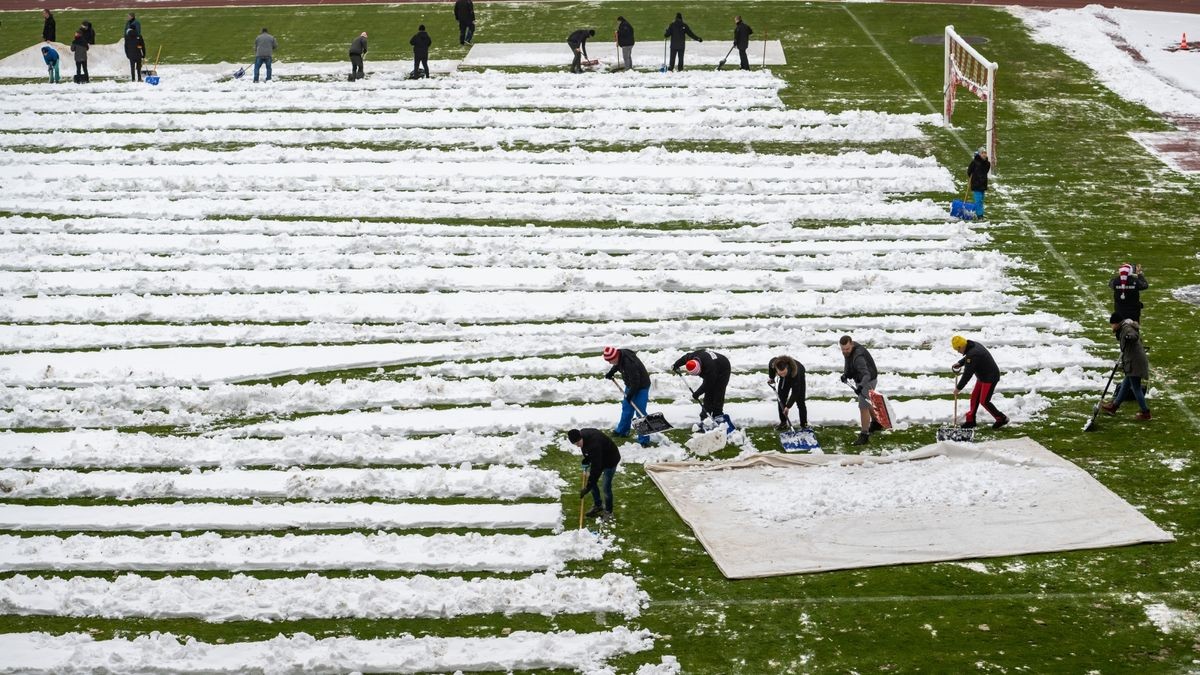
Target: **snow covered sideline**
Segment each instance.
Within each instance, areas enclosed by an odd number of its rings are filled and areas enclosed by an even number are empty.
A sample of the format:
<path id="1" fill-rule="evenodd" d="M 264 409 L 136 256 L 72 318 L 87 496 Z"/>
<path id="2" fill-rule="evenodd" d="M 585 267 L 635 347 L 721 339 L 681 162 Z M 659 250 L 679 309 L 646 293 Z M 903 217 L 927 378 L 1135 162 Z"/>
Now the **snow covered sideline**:
<path id="1" fill-rule="evenodd" d="M 554 633 L 515 632 L 502 638 L 404 637 L 371 640 L 346 637 L 316 639 L 304 633 L 258 642 L 212 644 L 155 632 L 132 639 L 95 640 L 84 632 L 54 636 L 44 633 L 0 633 L 0 652 L 5 654 L 0 673 L 131 672 L 154 674 L 199 674 L 257 672 L 272 673 L 335 672 L 412 672 L 495 671 L 567 669 L 594 673 L 611 657 L 651 649 L 653 642 L 649 631 L 618 627 L 608 631 L 577 634 L 573 630 Z"/>
<path id="2" fill-rule="evenodd" d="M 552 573 L 537 573 L 518 579 L 415 576 L 383 579 L 372 576 L 331 578 L 311 573 L 302 577 L 262 579 L 240 574 L 225 578 L 199 579 L 193 576 L 151 578 L 127 573 L 108 579 L 92 577 L 32 577 L 17 575 L 0 580 L 0 612 L 7 614 L 119 618 L 132 617 L 169 618 L 195 618 L 211 622 L 246 621 L 292 621 L 306 619 L 358 618 L 374 619 L 441 618 L 498 613 L 534 613 L 548 616 L 577 613 L 617 612 L 629 619 L 638 616 L 648 597 L 630 576 L 609 573 L 597 578 L 562 577 Z"/>

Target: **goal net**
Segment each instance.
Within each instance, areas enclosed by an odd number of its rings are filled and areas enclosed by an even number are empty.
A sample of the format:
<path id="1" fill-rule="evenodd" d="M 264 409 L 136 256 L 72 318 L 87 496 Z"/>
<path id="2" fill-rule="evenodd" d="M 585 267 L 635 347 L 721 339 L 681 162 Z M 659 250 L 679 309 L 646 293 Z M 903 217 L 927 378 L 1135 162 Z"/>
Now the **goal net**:
<path id="1" fill-rule="evenodd" d="M 988 60 L 956 33 L 955 28 L 951 25 L 945 27 L 944 100 L 944 123 L 949 127 L 954 110 L 956 98 L 956 91 L 959 86 L 963 86 L 986 103 L 986 146 L 993 166 L 997 163 L 995 123 L 995 79 L 997 64 Z"/>

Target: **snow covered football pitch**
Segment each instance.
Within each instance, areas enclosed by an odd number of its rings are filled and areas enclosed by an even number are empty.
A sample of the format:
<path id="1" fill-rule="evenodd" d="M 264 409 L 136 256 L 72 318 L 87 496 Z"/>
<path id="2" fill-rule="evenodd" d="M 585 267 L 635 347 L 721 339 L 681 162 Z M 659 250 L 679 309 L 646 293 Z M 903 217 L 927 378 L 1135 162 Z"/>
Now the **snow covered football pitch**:
<path id="1" fill-rule="evenodd" d="M 804 581 L 766 581 L 746 598 L 725 589 L 706 607 L 703 596 L 719 583 L 635 466 L 638 461 L 683 457 L 679 435 L 648 453 L 627 445 L 616 524 L 576 533 L 575 465 L 557 431 L 573 425 L 610 426 L 616 409 L 597 354 L 606 343 L 636 348 L 655 374 L 655 408 L 682 422 L 695 413 L 681 381 L 661 375 L 682 349 L 713 345 L 734 361 L 730 411 L 741 424 L 762 427 L 775 421 L 761 372 L 769 356 L 787 351 L 809 366 L 810 417 L 834 448 L 851 437 L 835 339 L 848 332 L 872 347 L 902 420 L 921 429 L 895 437 L 912 444 L 950 415 L 948 335 L 961 331 L 989 344 L 1006 369 L 998 404 L 1024 430 L 1041 433 L 1051 407 L 1102 387 L 1109 356 L 1076 313 L 1033 296 L 1021 273 L 1033 264 L 1004 215 L 980 226 L 949 222 L 943 213 L 961 167 L 930 150 L 937 117 L 921 111 L 796 109 L 782 102 L 794 74 L 690 72 L 682 76 L 472 72 L 414 84 L 383 73 L 362 84 L 281 80 L 263 98 L 248 83 L 184 77 L 155 89 L 96 82 L 63 118 L 58 96 L 40 85 L 8 85 L 0 102 L 1 240 L 3 427 L 27 433 L 1 437 L 0 603 L 13 624 L 0 649 L 32 668 L 164 668 L 428 670 L 619 669 L 719 671 L 692 625 L 704 625 L 734 645 L 752 626 L 725 626 L 725 613 L 821 639 L 823 630 L 787 598 L 808 594 Z M 836 621 L 866 622 L 842 585 L 917 583 L 915 570 L 846 574 L 815 593 L 844 610 Z M 938 579 L 1023 570 L 1023 562 L 939 566 Z M 773 652 L 800 668 L 821 646 L 802 642 Z M 861 601 L 922 617 L 919 598 Z M 727 657 L 753 671 L 768 668 L 745 643 Z M 771 450 L 771 433 L 754 433 L 747 446 Z M 687 555 L 683 569 L 671 568 L 671 547 Z M 914 597 L 966 595 L 928 589 Z"/>

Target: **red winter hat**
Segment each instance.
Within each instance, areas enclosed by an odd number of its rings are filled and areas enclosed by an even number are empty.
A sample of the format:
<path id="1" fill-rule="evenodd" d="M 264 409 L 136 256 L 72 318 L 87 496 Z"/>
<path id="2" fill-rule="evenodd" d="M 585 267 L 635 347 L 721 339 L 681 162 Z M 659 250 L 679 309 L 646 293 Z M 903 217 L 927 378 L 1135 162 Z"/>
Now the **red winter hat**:
<path id="1" fill-rule="evenodd" d="M 619 351 L 617 348 L 610 346 L 606 346 L 602 353 L 604 360 L 610 363 L 616 363 L 619 358 Z"/>
<path id="2" fill-rule="evenodd" d="M 685 367 L 688 374 L 693 375 L 697 375 L 701 372 L 701 367 L 700 362 L 696 359 L 691 359 L 686 362 Z"/>

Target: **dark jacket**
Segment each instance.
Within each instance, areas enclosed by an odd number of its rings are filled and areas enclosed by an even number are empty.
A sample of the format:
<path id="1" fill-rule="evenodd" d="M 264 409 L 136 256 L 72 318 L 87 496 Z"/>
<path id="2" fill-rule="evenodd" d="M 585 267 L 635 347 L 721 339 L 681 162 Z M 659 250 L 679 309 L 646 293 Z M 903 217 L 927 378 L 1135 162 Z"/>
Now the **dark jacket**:
<path id="1" fill-rule="evenodd" d="M 140 53 L 142 58 L 144 59 L 146 55 L 146 48 L 144 40 L 142 36 L 138 35 L 136 38 L 137 47 Z"/>
<path id="2" fill-rule="evenodd" d="M 618 46 L 632 46 L 635 44 L 634 29 L 628 21 L 622 20 L 619 24 L 617 30 L 617 42 Z"/>
<path id="3" fill-rule="evenodd" d="M 1140 291 L 1150 287 L 1143 273 L 1135 276 L 1128 276 L 1123 283 L 1120 276 L 1113 277 L 1110 282 L 1110 287 L 1114 293 L 1114 311 L 1126 318 L 1138 318 L 1143 305 L 1140 299 Z"/>
<path id="4" fill-rule="evenodd" d="M 475 14 L 472 0 L 457 0 L 454 9 L 454 13 L 456 21 L 461 24 L 467 24 L 475 22 Z"/>
<path id="5" fill-rule="evenodd" d="M 128 60 L 133 61 L 139 61 L 143 59 L 142 51 L 138 44 L 138 39 L 135 33 L 130 31 L 126 33 L 124 40 L 124 51 Z"/>
<path id="6" fill-rule="evenodd" d="M 956 386 L 960 390 L 964 389 L 972 376 L 978 377 L 978 382 L 996 384 L 1000 377 L 1000 371 L 994 359 L 986 348 L 978 342 L 968 340 L 966 348 L 962 358 L 955 365 L 963 368 L 962 374 Z"/>
<path id="7" fill-rule="evenodd" d="M 1121 364 L 1123 372 L 1128 376 L 1144 378 L 1149 378 L 1149 365 L 1146 353 L 1140 337 L 1140 325 L 1131 319 L 1126 319 L 1118 326 L 1115 333 L 1121 348 Z"/>
<path id="8" fill-rule="evenodd" d="M 128 21 L 125 26 L 125 32 L 132 28 L 137 36 L 142 36 L 142 30 L 140 22 L 138 19 L 135 18 Z"/>
<path id="9" fill-rule="evenodd" d="M 71 50 L 74 54 L 74 61 L 77 63 L 86 63 L 87 61 L 88 44 L 84 38 L 81 36 L 71 42 Z"/>
<path id="10" fill-rule="evenodd" d="M 651 382 L 646 368 L 634 351 L 627 349 L 619 349 L 617 361 L 606 374 L 606 378 L 613 379 L 616 373 L 620 371 L 624 383 L 631 395 L 650 386 Z"/>
<path id="11" fill-rule="evenodd" d="M 586 42 L 589 37 L 589 29 L 580 29 L 570 34 L 567 40 L 567 44 L 573 49 L 580 49 L 584 57 L 587 57 L 586 46 Z"/>
<path id="12" fill-rule="evenodd" d="M 728 383 L 731 373 L 731 366 L 729 361 L 724 355 L 708 350 L 697 350 L 686 354 L 679 358 L 673 365 L 673 370 L 677 371 L 685 365 L 688 360 L 695 359 L 701 363 L 700 377 L 703 383 L 694 391 L 694 395 L 698 400 L 705 392 L 707 387 L 712 386 L 720 390 Z"/>
<path id="13" fill-rule="evenodd" d="M 584 489 L 589 490 L 595 487 L 602 473 L 606 469 L 617 467 L 621 459 L 619 451 L 615 443 L 605 433 L 593 428 L 584 428 L 580 430 L 582 438 L 582 464 L 589 467 L 588 481 Z"/>
<path id="14" fill-rule="evenodd" d="M 774 357 L 769 361 L 768 370 L 769 381 L 773 384 L 777 376 L 777 370 L 781 362 L 787 366 L 787 371 L 781 379 L 777 390 L 781 404 L 785 408 L 804 403 L 805 399 L 806 379 L 806 374 L 804 366 L 791 357 L 783 356 Z"/>
<path id="15" fill-rule="evenodd" d="M 844 375 L 858 386 L 863 386 L 868 380 L 874 380 L 878 378 L 878 371 L 872 357 L 867 349 L 861 344 L 855 343 L 849 354 L 844 355 Z"/>
<path id="16" fill-rule="evenodd" d="M 42 36 L 44 41 L 56 41 L 56 23 L 52 14 L 45 18 Z"/>
<path id="17" fill-rule="evenodd" d="M 349 55 L 365 55 L 368 51 L 368 39 L 360 35 L 354 40 L 352 42 L 349 48 Z M 411 41 L 410 39 L 410 44 L 415 44 Z M 414 35 L 414 41 L 416 38 Z"/>
<path id="18" fill-rule="evenodd" d="M 432 41 L 430 37 L 426 31 L 419 31 L 410 39 L 410 43 L 413 47 L 414 56 L 427 58 Z"/>
<path id="19" fill-rule="evenodd" d="M 689 36 L 694 40 L 702 42 L 703 40 L 694 34 L 686 23 L 681 19 L 677 19 L 667 27 L 664 33 L 664 37 L 670 37 L 670 48 L 678 50 L 682 50 L 685 45 L 685 36 Z"/>
<path id="20" fill-rule="evenodd" d="M 990 171 L 991 165 L 990 161 L 976 153 L 968 167 L 967 172 L 971 192 L 972 191 L 986 192 L 988 185 L 988 174 Z"/>
<path id="21" fill-rule="evenodd" d="M 734 46 L 741 50 L 747 49 L 749 45 L 749 36 L 754 32 L 748 25 L 741 21 L 738 21 L 735 26 L 733 41 Z"/>
<path id="22" fill-rule="evenodd" d="M 89 45 L 94 45 L 96 42 L 96 37 L 94 28 L 90 22 L 83 22 L 81 25 L 81 32 Z"/>

